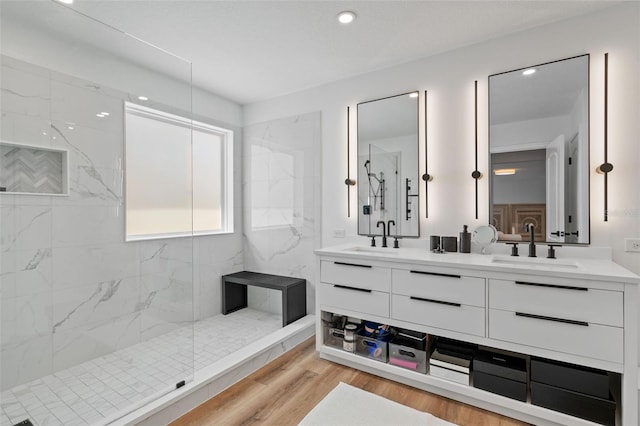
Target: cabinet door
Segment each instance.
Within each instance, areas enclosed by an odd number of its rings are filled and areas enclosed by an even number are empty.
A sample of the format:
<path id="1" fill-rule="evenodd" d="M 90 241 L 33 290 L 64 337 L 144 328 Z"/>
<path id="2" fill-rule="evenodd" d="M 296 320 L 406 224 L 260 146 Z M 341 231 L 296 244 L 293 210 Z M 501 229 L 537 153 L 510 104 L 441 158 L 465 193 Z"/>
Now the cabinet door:
<path id="1" fill-rule="evenodd" d="M 481 307 L 485 306 L 485 278 L 468 277 L 455 274 L 453 270 L 451 274 L 435 273 L 419 268 L 408 270 L 402 270 L 396 269 L 392 270 L 392 293 L 445 301 Z"/>
<path id="2" fill-rule="evenodd" d="M 365 289 L 378 291 L 389 292 L 391 280 L 391 269 L 382 267 L 374 266 L 364 261 L 353 261 L 349 259 L 344 261 L 321 261 L 321 282 L 332 284 L 336 284 Z"/>
<path id="3" fill-rule="evenodd" d="M 321 306 L 340 308 L 343 309 L 381 317 L 389 317 L 389 293 L 335 284 L 320 283 L 318 287 L 318 299 Z"/>
<path id="4" fill-rule="evenodd" d="M 485 336 L 485 309 L 480 307 L 464 305 L 458 303 L 435 299 L 393 294 L 391 297 L 391 317 L 400 320 L 442 329 L 480 336 Z"/>

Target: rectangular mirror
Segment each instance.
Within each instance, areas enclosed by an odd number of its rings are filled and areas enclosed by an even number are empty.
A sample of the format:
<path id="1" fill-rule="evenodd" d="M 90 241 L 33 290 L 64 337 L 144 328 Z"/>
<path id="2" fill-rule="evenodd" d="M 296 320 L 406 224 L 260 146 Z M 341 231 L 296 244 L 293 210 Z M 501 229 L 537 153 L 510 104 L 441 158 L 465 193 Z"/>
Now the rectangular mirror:
<path id="1" fill-rule="evenodd" d="M 491 223 L 499 232 L 499 241 L 529 241 L 529 235 L 525 228 L 527 224 L 533 224 L 535 241 L 565 244 L 588 244 L 590 240 L 589 219 L 589 54 L 489 76 L 489 103 L 490 213 Z"/>
<path id="2" fill-rule="evenodd" d="M 419 182 L 418 145 L 418 92 L 413 92 L 365 102 L 357 104 L 358 184 L 358 234 L 363 235 L 382 235 L 383 228 L 376 225 L 383 220 L 389 227 L 388 234 L 406 237 L 419 237 L 419 204 L 418 200 Z"/>

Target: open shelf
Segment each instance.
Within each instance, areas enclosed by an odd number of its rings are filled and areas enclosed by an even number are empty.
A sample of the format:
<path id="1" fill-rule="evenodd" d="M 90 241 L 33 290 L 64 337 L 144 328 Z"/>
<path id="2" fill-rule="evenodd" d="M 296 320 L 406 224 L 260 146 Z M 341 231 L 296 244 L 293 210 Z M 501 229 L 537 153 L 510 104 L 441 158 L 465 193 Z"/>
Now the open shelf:
<path id="1" fill-rule="evenodd" d="M 484 390 L 473 386 L 473 374 L 470 374 L 470 384 L 466 385 L 430 375 L 428 368 L 427 373 L 423 373 L 400 367 L 381 360 L 374 359 L 352 352 L 346 351 L 338 347 L 325 345 L 325 333 L 321 332 L 317 340 L 317 348 L 320 354 L 321 358 L 338 363 L 433 393 L 534 424 L 545 423 L 563 425 L 597 425 L 597 423 L 537 405 L 531 403 L 529 375 L 530 369 L 529 355 L 525 354 L 512 353 L 527 359 L 527 401 L 523 402 Z M 621 411 L 619 394 L 616 398 L 616 425 L 621 425 Z M 620 375 L 612 372 L 614 376 L 613 383 L 619 382 Z M 501 350 L 480 345 L 484 349 Z"/>

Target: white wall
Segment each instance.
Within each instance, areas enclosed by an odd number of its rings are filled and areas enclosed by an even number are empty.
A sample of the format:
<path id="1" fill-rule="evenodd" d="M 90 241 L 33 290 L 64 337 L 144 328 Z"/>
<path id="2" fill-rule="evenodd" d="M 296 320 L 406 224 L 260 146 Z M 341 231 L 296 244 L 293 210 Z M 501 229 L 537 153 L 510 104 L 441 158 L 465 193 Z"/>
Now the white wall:
<path id="1" fill-rule="evenodd" d="M 429 173 L 436 177 L 429 187 L 429 218 L 421 220 L 421 238 L 417 241 L 403 240 L 403 244 L 426 247 L 429 234 L 456 235 L 466 223 L 472 228 L 488 222 L 488 178 L 480 181 L 480 219 L 474 219 L 474 183 L 470 175 L 474 167 L 474 112 L 473 105 L 474 79 L 479 81 L 479 165 L 482 172 L 487 175 L 487 77 L 491 74 L 586 53 L 590 53 L 590 193 L 592 246 L 612 246 L 614 261 L 640 274 L 640 254 L 623 252 L 623 238 L 632 236 L 640 237 L 640 169 L 637 165 L 640 160 L 640 64 L 640 3 L 629 2 L 599 12 L 467 47 L 403 65 L 344 80 L 279 98 L 245 106 L 245 123 L 250 124 L 317 110 L 322 110 L 322 246 L 344 243 L 344 239 L 332 237 L 335 229 L 345 229 L 349 239 L 364 243 L 366 238 L 357 236 L 356 189 L 352 193 L 351 218 L 347 217 L 345 186 L 346 170 L 346 108 L 364 100 L 417 90 L 428 90 L 428 135 Z M 593 171 L 603 160 L 604 52 L 609 52 L 609 159 L 616 167 L 609 177 L 609 222 L 603 222 L 603 178 Z M 356 170 L 354 146 L 351 169 Z M 422 184 L 420 197 L 425 197 Z"/>
<path id="2" fill-rule="evenodd" d="M 494 73 L 583 53 L 591 53 L 591 132 L 591 178 L 592 246 L 612 246 L 616 261 L 640 274 L 640 267 L 637 255 L 623 252 L 623 237 L 640 233 L 640 195 L 634 186 L 640 177 L 640 172 L 634 165 L 640 158 L 640 148 L 636 142 L 639 132 L 637 116 L 639 109 L 638 52 L 639 4 L 629 3 L 593 14 L 449 52 L 393 68 L 387 69 L 267 101 L 245 106 L 245 125 L 320 109 L 323 113 L 322 197 L 323 201 L 323 246 L 345 242 L 333 237 L 333 229 L 346 229 L 348 236 L 356 236 L 356 217 L 347 218 L 346 197 L 335 196 L 345 193 L 344 182 L 346 175 L 346 107 L 362 100 L 419 89 L 428 91 L 429 103 L 429 172 L 436 177 L 429 189 L 430 203 L 429 220 L 423 219 L 421 230 L 423 240 L 431 233 L 457 233 L 463 224 L 478 225 L 488 222 L 487 178 L 480 181 L 480 219 L 474 220 L 474 185 L 470 174 L 474 167 L 473 148 L 473 81 L 479 81 L 479 165 L 483 172 L 487 172 L 487 76 Z M 602 161 L 603 125 L 603 55 L 609 51 L 609 121 L 610 159 L 617 169 L 610 176 L 610 222 L 603 222 L 603 179 L 592 170 Z"/>

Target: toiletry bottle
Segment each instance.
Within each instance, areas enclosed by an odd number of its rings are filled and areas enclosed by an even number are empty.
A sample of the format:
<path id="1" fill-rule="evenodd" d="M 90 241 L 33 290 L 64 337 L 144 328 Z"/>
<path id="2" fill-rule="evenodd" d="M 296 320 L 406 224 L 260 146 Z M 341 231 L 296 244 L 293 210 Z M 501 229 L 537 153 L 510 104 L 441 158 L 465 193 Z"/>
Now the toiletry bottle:
<path id="1" fill-rule="evenodd" d="M 460 233 L 459 243 L 460 247 L 460 252 L 463 253 L 470 253 L 471 251 L 471 233 L 467 231 L 469 230 L 467 225 L 463 225 L 463 232 Z"/>

